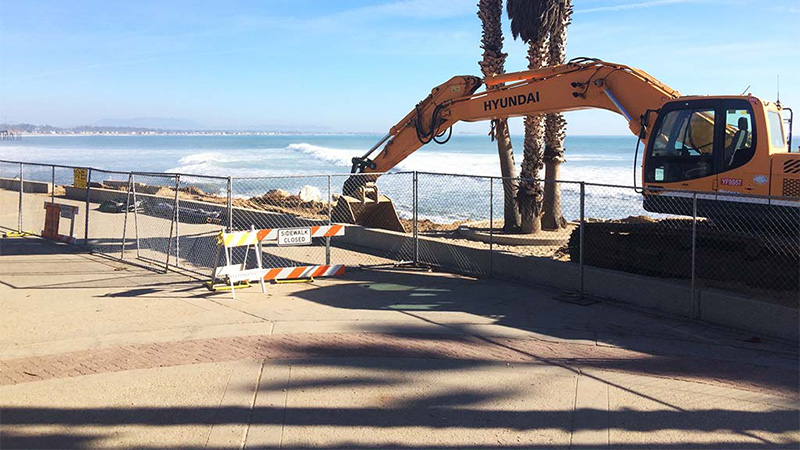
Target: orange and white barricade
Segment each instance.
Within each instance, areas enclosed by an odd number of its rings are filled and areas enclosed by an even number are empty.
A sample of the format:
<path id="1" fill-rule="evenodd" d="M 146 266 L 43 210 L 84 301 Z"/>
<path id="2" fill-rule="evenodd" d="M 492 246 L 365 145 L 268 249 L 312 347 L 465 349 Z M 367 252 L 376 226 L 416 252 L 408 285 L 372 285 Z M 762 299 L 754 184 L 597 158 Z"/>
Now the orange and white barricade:
<path id="1" fill-rule="evenodd" d="M 75 244 L 74 231 L 74 220 L 80 209 L 76 206 L 48 202 L 44 202 L 44 209 L 46 210 L 44 228 L 41 235 L 46 238 L 70 244 Z M 70 219 L 70 226 L 69 235 L 65 235 L 59 234 L 59 225 L 61 217 Z"/>
<path id="2" fill-rule="evenodd" d="M 345 232 L 345 225 L 324 225 L 307 227 L 255 229 L 232 232 L 220 231 L 217 240 L 217 249 L 214 267 L 208 287 L 213 290 L 218 290 L 217 280 L 226 280 L 225 288 L 230 289 L 234 298 L 236 285 L 248 286 L 250 281 L 258 281 L 262 288 L 262 292 L 266 292 L 265 281 L 304 279 L 341 275 L 345 270 L 345 265 L 314 265 L 290 267 L 265 268 L 262 261 L 263 243 L 274 243 L 280 246 L 289 246 L 310 245 L 315 238 L 342 236 Z M 246 247 L 243 261 L 238 264 L 232 262 L 233 256 L 232 248 Z M 247 269 L 247 258 L 251 247 L 255 250 L 257 268 Z M 224 253 L 225 265 L 219 266 L 221 257 L 220 253 Z"/>

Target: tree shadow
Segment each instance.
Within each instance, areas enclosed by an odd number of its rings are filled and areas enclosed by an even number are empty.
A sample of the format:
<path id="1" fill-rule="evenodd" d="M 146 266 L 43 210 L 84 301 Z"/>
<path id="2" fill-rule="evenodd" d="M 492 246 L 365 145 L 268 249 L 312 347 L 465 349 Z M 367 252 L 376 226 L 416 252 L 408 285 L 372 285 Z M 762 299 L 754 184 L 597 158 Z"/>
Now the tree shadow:
<path id="1" fill-rule="evenodd" d="M 743 341 L 748 334 L 709 328 L 701 324 L 661 317 L 604 303 L 585 306 L 558 301 L 541 290 L 499 281 L 442 276 L 417 272 L 358 271 L 349 273 L 345 282 L 329 283 L 294 293 L 298 297 L 332 307 L 359 310 L 393 310 L 415 319 L 416 323 L 375 323 L 362 326 L 361 331 L 403 336 L 408 339 L 433 340 L 460 339 L 464 336 L 477 336 L 490 345 L 508 346 L 513 352 L 513 338 L 548 340 L 569 344 L 595 346 L 599 335 L 614 338 L 614 346 L 637 352 L 647 356 L 622 359 L 593 358 L 569 359 L 554 358 L 552 362 L 591 368 L 666 376 L 688 376 L 746 383 L 773 388 L 796 395 L 800 389 L 797 347 L 787 346 L 754 345 Z M 439 312 L 462 312 L 471 315 L 459 322 L 452 319 L 440 319 Z M 494 336 L 481 324 L 502 326 L 501 336 Z M 769 353 L 774 349 L 792 353 Z M 522 349 L 519 356 L 531 358 Z M 361 350 L 354 348 L 343 352 Z"/>
<path id="2" fill-rule="evenodd" d="M 112 433 L 96 434 L 63 432 L 38 434 L 21 432 L 25 427 L 52 426 L 69 428 L 80 427 L 101 427 L 142 426 L 151 427 L 241 425 L 249 426 L 268 425 L 303 427 L 309 433 L 313 433 L 313 427 L 350 427 L 374 429 L 376 433 L 390 428 L 411 428 L 422 434 L 445 431 L 507 429 L 520 433 L 538 430 L 556 430 L 565 432 L 613 430 L 642 433 L 665 431 L 681 432 L 696 437 L 701 433 L 731 433 L 737 435 L 735 440 L 730 437 L 710 443 L 693 442 L 652 444 L 631 442 L 621 445 L 614 443 L 613 448 L 708 449 L 766 449 L 797 448 L 798 440 L 782 438 L 780 443 L 757 437 L 754 433 L 788 433 L 797 431 L 797 412 L 788 410 L 744 411 L 710 408 L 687 411 L 626 409 L 611 411 L 583 408 L 572 410 L 531 409 L 523 410 L 485 409 L 468 406 L 481 398 L 458 392 L 388 408 L 368 407 L 345 408 L 319 407 L 198 407 L 74 408 L 3 407 L 2 412 L 5 429 L 0 444 L 5 448 L 84 448 Z M 376 446 L 353 443 L 345 448 L 396 448 L 420 450 L 466 448 L 551 448 L 555 449 L 584 448 L 589 446 L 561 444 L 492 445 L 488 446 L 412 445 L 396 444 Z M 580 427 L 575 426 L 574 417 L 579 414 L 608 419 L 584 421 Z M 284 448 L 300 449 L 308 447 L 280 446 Z M 149 433 L 159 433 L 157 428 Z"/>

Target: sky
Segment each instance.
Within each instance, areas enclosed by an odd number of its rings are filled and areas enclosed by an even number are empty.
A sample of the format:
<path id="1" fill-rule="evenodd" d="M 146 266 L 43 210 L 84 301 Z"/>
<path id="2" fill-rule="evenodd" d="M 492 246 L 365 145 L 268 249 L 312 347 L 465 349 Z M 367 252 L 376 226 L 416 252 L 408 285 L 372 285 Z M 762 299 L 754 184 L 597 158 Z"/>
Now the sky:
<path id="1" fill-rule="evenodd" d="M 0 121 L 68 126 L 91 125 L 103 120 L 151 117 L 191 120 L 207 128 L 224 129 L 301 130 L 332 132 L 385 132 L 439 84 L 456 75 L 479 74 L 481 24 L 477 16 L 477 0 L 361 0 L 159 1 L 0 0 Z M 782 104 L 800 108 L 800 0 L 575 0 L 566 58 L 588 56 L 641 68 L 684 94 L 735 94 L 747 91 L 768 100 L 775 100 L 779 75 Z M 622 117 L 606 111 L 567 112 L 568 132 L 575 135 L 623 135 L 629 132 Z M 506 71 L 525 70 L 525 43 L 513 40 L 504 15 Z M 455 126 L 456 133 L 487 133 L 487 122 Z M 521 119 L 511 121 L 512 134 L 522 133 Z"/>

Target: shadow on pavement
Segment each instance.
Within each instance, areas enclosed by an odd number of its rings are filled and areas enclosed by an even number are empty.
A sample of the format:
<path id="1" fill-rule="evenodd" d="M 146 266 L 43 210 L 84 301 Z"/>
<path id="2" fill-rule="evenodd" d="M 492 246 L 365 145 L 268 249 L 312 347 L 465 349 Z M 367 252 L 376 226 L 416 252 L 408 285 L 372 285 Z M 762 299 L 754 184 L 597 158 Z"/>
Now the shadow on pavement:
<path id="1" fill-rule="evenodd" d="M 654 411 L 638 410 L 605 411 L 587 408 L 572 410 L 492 410 L 467 407 L 474 400 L 468 395 L 453 393 L 449 401 L 432 403 L 425 401 L 406 404 L 399 408 L 344 408 L 260 407 L 250 408 L 239 407 L 89 408 L 64 409 L 15 407 L 2 409 L 4 426 L 113 427 L 136 425 L 154 426 L 243 424 L 315 427 L 368 427 L 376 430 L 404 427 L 414 429 L 423 436 L 426 430 L 483 430 L 503 428 L 521 432 L 536 430 L 560 430 L 568 433 L 587 430 L 604 430 L 607 426 L 614 430 L 645 433 L 668 430 L 690 434 L 724 432 L 738 435 L 736 440 L 725 440 L 708 443 L 693 442 L 668 444 L 650 444 L 642 443 L 614 444 L 612 448 L 679 449 L 764 449 L 797 448 L 798 441 L 773 442 L 752 434 L 758 432 L 781 433 L 797 431 L 797 411 L 748 412 L 713 408 L 684 411 L 658 410 Z M 14 431 L 3 433 L 1 445 L 5 448 L 84 448 L 106 435 L 55 433 L 33 436 Z M 394 448 L 424 450 L 466 448 L 523 448 L 544 449 L 589 448 L 589 446 L 540 444 L 484 446 L 396 445 L 346 445 L 314 448 Z M 575 429 L 572 424 L 575 414 L 600 417 L 604 420 L 586 421 L 597 425 Z M 280 448 L 298 449 L 307 447 L 281 446 Z"/>

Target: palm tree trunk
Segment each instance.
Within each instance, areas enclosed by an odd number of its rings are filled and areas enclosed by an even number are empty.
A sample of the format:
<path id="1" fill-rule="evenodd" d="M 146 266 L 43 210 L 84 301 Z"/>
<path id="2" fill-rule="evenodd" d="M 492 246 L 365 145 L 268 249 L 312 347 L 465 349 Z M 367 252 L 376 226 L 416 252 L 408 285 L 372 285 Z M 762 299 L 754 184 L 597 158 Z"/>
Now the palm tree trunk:
<path id="1" fill-rule="evenodd" d="M 520 185 L 519 181 L 516 177 L 516 172 L 510 135 L 506 120 L 495 120 L 495 138 L 497 142 L 498 153 L 500 161 L 501 176 L 503 177 L 504 207 L 504 223 L 503 230 L 507 232 L 519 230 L 521 221 L 517 206 L 517 198 Z"/>
<path id="2" fill-rule="evenodd" d="M 481 46 L 484 50 L 482 60 L 479 64 L 484 77 L 496 75 L 504 73 L 504 64 L 507 54 L 502 52 L 503 41 L 501 23 L 503 5 L 502 0 L 479 0 L 478 7 L 478 15 L 482 23 L 482 37 Z M 513 151 L 506 119 L 492 121 L 492 136 L 496 140 L 501 172 L 503 178 L 504 196 L 504 231 L 518 230 L 520 226 L 520 217 L 517 210 L 517 202 L 516 198 L 520 183 L 516 179 L 516 170 L 513 157 Z M 500 86 L 487 88 L 495 89 Z"/>
<path id="3" fill-rule="evenodd" d="M 543 193 L 540 181 L 540 171 L 542 167 L 544 134 L 545 134 L 544 121 L 545 115 L 527 115 L 524 120 L 525 131 L 523 161 L 520 174 L 521 180 L 517 198 L 521 219 L 521 228 L 523 233 L 532 234 L 539 232 L 542 228 L 541 219 Z M 535 70 L 546 65 L 548 55 L 547 48 L 547 39 L 542 42 L 530 43 L 528 51 L 529 69 Z"/>
<path id="4" fill-rule="evenodd" d="M 566 222 L 562 215 L 560 183 L 556 181 L 560 179 L 560 167 L 565 160 L 564 156 L 565 150 L 563 145 L 566 134 L 566 121 L 561 113 L 546 114 L 545 124 L 546 124 L 544 157 L 545 171 L 545 180 L 542 225 L 542 229 L 554 230 L 566 227 Z M 549 51 L 550 65 L 564 64 L 566 57 L 567 28 L 570 18 L 571 6 L 567 0 L 566 13 L 551 32 L 550 36 Z"/>
<path id="5" fill-rule="evenodd" d="M 525 127 L 524 154 L 521 173 L 521 180 L 517 198 L 521 216 L 521 233 L 533 234 L 541 231 L 541 217 L 543 192 L 539 179 L 539 173 L 542 166 L 542 139 L 544 132 L 543 115 L 525 116 L 524 123 Z"/>

